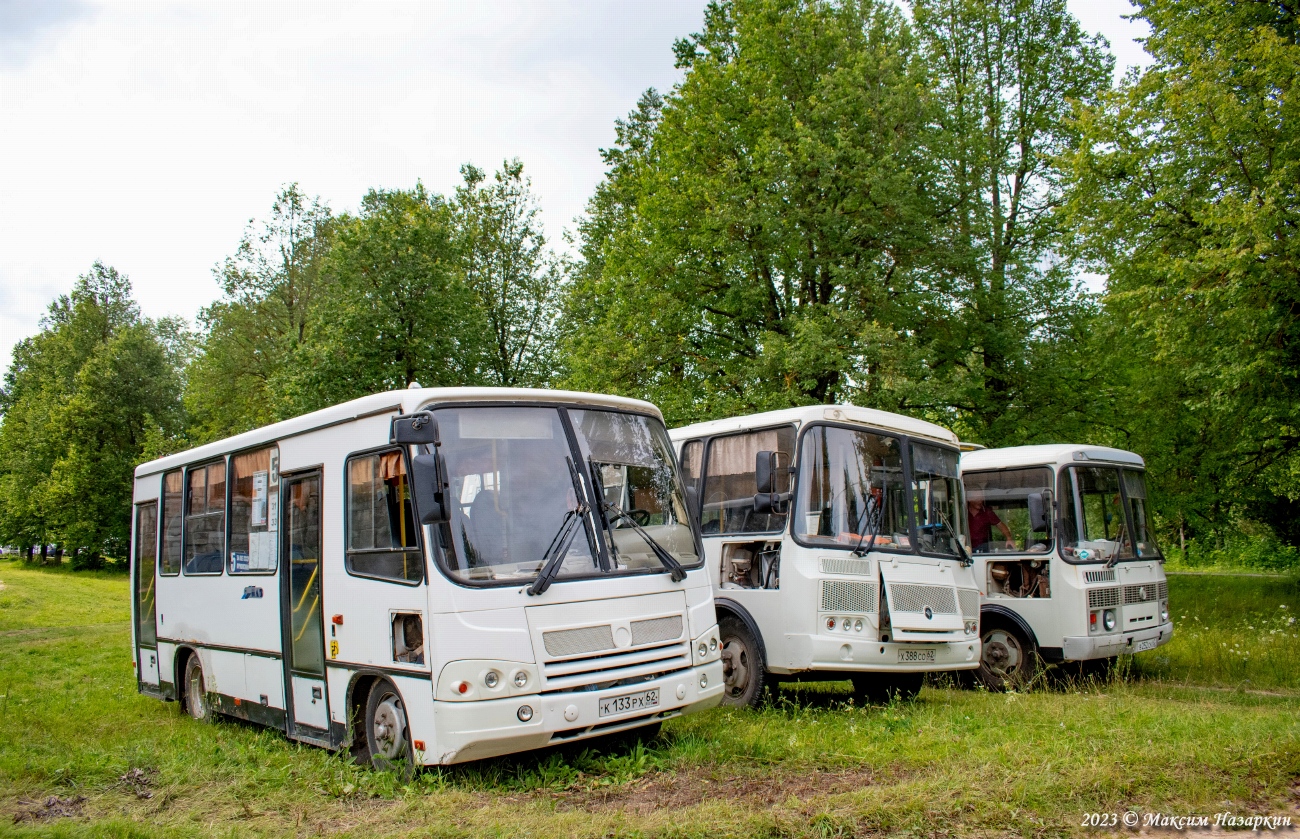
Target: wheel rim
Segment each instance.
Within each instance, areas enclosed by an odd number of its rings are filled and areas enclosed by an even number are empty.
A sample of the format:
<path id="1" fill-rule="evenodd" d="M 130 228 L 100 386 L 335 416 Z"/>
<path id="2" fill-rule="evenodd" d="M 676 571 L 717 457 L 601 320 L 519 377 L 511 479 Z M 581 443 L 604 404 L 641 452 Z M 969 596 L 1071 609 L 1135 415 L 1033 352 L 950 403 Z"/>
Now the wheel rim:
<path id="1" fill-rule="evenodd" d="M 400 699 L 391 693 L 386 693 L 376 706 L 371 725 L 372 738 L 375 746 L 374 751 L 380 757 L 391 760 L 399 757 L 404 750 L 406 722 Z"/>
<path id="2" fill-rule="evenodd" d="M 191 715 L 197 719 L 204 719 L 206 715 L 206 707 L 204 699 L 202 674 L 201 667 L 195 666 L 190 671 L 188 690 L 188 697 Z"/>
<path id="3" fill-rule="evenodd" d="M 1014 634 L 1002 629 L 995 629 L 986 633 L 983 638 L 981 660 L 984 666 L 991 672 L 999 676 L 1006 677 L 1012 676 L 1019 670 L 1024 659 L 1023 647 Z"/>
<path id="4" fill-rule="evenodd" d="M 750 668 L 748 658 L 748 650 L 740 639 L 734 637 L 724 638 L 722 650 L 722 659 L 724 667 L 724 676 L 725 692 L 729 698 L 741 698 L 747 691 L 750 680 Z"/>

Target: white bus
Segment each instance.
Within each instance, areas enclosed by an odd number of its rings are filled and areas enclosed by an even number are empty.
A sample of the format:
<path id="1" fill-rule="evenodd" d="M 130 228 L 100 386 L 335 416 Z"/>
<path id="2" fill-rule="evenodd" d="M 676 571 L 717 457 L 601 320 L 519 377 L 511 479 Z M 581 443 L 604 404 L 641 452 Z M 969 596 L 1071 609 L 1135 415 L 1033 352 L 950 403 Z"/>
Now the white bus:
<path id="1" fill-rule="evenodd" d="M 1071 445 L 1037 445 L 964 452 L 961 462 L 977 576 L 983 595 L 981 609 L 982 659 L 976 677 L 993 690 L 1031 681 L 1041 663 L 1098 661 L 1104 667 L 1120 653 L 1137 653 L 1169 642 L 1173 632 L 1163 558 L 1154 538 L 1141 456 L 1113 448 Z"/>
<path id="2" fill-rule="evenodd" d="M 694 510 L 701 521 L 708 574 L 714 586 L 724 652 L 725 704 L 758 704 L 766 683 L 850 679 L 856 695 L 871 702 L 890 694 L 916 695 L 926 671 L 971 669 L 979 665 L 978 594 L 965 539 L 957 437 L 940 426 L 881 411 L 841 405 L 803 407 L 697 424 L 671 431 Z"/>
<path id="3" fill-rule="evenodd" d="M 359 761 L 379 766 L 455 763 L 657 725 L 664 719 L 717 705 L 723 688 L 720 645 L 711 590 L 666 429 L 657 408 L 641 400 L 559 391 L 493 389 L 411 389 L 373 395 L 144 464 L 135 471 L 133 544 L 134 638 L 139 691 L 179 703 L 196 719 L 222 713 L 281 729 L 288 737 L 333 749 L 350 748 Z"/>

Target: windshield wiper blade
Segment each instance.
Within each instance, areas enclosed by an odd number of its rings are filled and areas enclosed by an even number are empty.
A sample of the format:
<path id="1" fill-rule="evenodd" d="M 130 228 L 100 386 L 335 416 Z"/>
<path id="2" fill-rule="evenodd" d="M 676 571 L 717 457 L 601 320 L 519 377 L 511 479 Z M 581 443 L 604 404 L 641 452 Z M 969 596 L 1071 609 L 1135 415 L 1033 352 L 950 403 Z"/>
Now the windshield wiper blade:
<path id="1" fill-rule="evenodd" d="M 867 533 L 861 532 L 852 553 L 858 556 L 863 556 L 872 550 L 878 534 L 880 524 L 883 519 L 883 515 L 876 515 L 878 505 L 874 496 L 869 494 L 867 505 L 864 514 L 867 523 L 871 528 L 870 533 L 871 539 L 865 551 L 862 550 L 862 545 Z"/>
<path id="2" fill-rule="evenodd" d="M 644 540 L 661 563 L 669 570 L 671 579 L 675 582 L 682 582 L 686 577 L 686 572 L 679 562 L 628 513 L 616 505 L 604 500 L 604 488 L 593 462 L 589 456 L 588 465 L 594 492 L 599 501 L 601 512 L 607 528 L 612 531 L 611 524 L 622 519 L 628 521 L 634 531 Z M 605 516 L 605 511 L 614 514 L 612 519 Z"/>
<path id="3" fill-rule="evenodd" d="M 942 511 L 935 510 L 943 526 L 947 528 L 952 537 L 954 543 L 960 556 L 963 567 L 969 567 L 973 564 L 974 560 L 966 550 L 958 534 Z"/>
<path id="4" fill-rule="evenodd" d="M 578 523 L 589 508 L 583 501 L 583 496 L 575 467 L 571 458 L 565 457 L 573 482 L 578 506 L 567 511 L 555 536 L 543 556 L 543 564 L 536 579 L 526 590 L 527 594 L 534 596 L 544 593 L 558 575 L 569 547 L 576 533 Z"/>

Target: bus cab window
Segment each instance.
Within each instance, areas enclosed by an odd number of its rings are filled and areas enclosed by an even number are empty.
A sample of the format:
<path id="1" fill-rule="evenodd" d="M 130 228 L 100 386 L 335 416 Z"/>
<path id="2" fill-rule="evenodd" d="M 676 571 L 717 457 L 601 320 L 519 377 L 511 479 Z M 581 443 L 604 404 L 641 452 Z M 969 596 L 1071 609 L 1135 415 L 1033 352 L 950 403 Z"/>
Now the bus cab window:
<path id="1" fill-rule="evenodd" d="M 1047 553 L 1051 548 L 1051 493 L 1052 473 L 1050 469 L 1036 467 L 967 473 L 964 477 L 968 522 L 973 550 L 977 553 Z"/>
<path id="2" fill-rule="evenodd" d="M 403 582 L 423 581 L 423 565 L 417 541 L 418 528 L 415 521 L 404 458 L 398 450 L 352 458 L 348 463 L 347 510 L 348 534 L 347 568 L 351 574 Z"/>
<path id="3" fill-rule="evenodd" d="M 795 445 L 795 429 L 788 426 L 716 438 L 710 444 L 704 484 L 704 499 L 700 519 L 702 531 L 706 534 L 723 533 L 777 532 L 785 528 L 787 513 L 757 513 L 754 508 L 754 496 L 758 493 L 755 472 L 756 457 L 760 451 L 772 451 L 782 454 L 781 462 L 791 463 Z"/>

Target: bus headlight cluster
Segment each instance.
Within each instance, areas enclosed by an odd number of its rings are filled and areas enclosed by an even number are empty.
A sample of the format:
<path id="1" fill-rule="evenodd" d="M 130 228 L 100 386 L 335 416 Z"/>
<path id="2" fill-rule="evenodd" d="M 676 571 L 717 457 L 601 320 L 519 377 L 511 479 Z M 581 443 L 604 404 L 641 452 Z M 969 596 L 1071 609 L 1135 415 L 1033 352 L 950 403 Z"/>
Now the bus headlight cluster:
<path id="1" fill-rule="evenodd" d="M 1106 609 L 1103 614 L 1103 625 L 1106 631 L 1113 631 L 1116 626 L 1116 616 L 1115 611 L 1111 609 Z"/>
<path id="2" fill-rule="evenodd" d="M 839 628 L 846 632 L 862 632 L 865 625 L 863 619 L 839 618 L 829 617 L 826 621 L 826 628 L 833 631 Z"/>
<path id="3" fill-rule="evenodd" d="M 1169 621 L 1169 609 L 1167 600 L 1162 600 L 1160 606 L 1160 617 L 1162 623 Z"/>
<path id="4" fill-rule="evenodd" d="M 977 621 L 973 620 L 966 620 L 964 623 L 964 631 L 966 635 L 974 635 L 977 630 Z"/>

